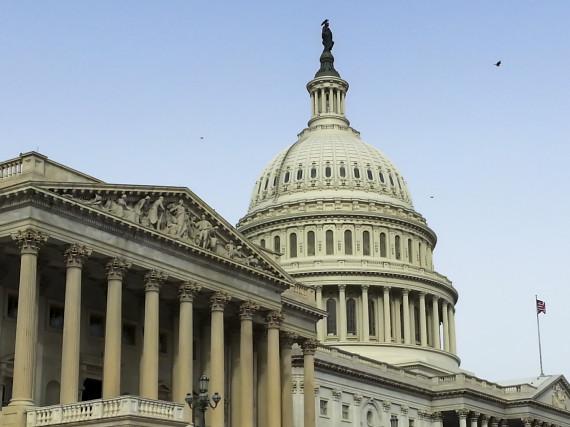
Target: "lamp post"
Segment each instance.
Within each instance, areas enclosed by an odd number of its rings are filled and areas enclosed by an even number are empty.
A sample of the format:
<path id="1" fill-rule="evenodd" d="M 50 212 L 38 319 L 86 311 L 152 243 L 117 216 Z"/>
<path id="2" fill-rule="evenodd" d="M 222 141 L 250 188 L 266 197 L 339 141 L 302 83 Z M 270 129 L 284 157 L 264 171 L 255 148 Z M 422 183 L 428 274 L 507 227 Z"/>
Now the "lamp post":
<path id="1" fill-rule="evenodd" d="M 215 409 L 218 405 L 222 398 L 218 392 L 215 392 L 210 399 L 208 393 L 208 389 L 209 379 L 206 375 L 202 375 L 199 380 L 199 392 L 196 401 L 194 401 L 194 397 L 192 393 L 187 393 L 185 400 L 188 405 L 191 409 L 195 407 L 201 414 L 201 427 L 205 427 L 205 413 L 208 408 Z"/>

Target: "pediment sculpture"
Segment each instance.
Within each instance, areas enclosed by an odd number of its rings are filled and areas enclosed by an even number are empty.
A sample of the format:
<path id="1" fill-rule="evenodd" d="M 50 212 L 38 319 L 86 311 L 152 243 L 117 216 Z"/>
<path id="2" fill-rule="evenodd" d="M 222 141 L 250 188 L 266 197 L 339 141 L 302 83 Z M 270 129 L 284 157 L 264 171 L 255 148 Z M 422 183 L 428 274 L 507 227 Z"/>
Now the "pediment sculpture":
<path id="1" fill-rule="evenodd" d="M 567 405 L 568 395 L 567 393 L 561 385 L 560 383 L 557 383 L 554 387 L 552 391 L 552 405 L 558 408 L 563 409 L 567 409 Z"/>

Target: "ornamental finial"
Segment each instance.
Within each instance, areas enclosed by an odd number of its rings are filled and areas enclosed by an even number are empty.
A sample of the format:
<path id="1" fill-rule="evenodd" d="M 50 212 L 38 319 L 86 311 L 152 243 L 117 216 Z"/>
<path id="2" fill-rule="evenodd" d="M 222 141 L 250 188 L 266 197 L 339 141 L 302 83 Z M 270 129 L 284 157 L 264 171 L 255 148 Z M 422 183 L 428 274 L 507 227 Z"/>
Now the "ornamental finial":
<path id="1" fill-rule="evenodd" d="M 333 37 L 331 29 L 330 30 L 329 20 L 325 19 L 321 24 L 322 28 L 322 37 L 323 51 L 320 57 L 320 62 L 321 66 L 317 73 L 315 74 L 315 78 L 322 76 L 329 76 L 340 77 L 339 73 L 335 70 L 334 65 L 334 58 L 331 52 L 334 45 Z"/>

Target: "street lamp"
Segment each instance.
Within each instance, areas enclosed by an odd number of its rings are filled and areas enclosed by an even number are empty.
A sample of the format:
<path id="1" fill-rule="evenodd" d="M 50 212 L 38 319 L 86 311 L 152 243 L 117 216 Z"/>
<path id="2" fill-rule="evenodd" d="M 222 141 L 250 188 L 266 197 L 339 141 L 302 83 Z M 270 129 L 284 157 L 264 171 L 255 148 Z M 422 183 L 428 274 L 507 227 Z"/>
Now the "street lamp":
<path id="1" fill-rule="evenodd" d="M 199 380 L 199 392 L 196 401 L 194 401 L 194 397 L 192 393 L 187 393 L 185 400 L 188 405 L 191 409 L 195 407 L 201 414 L 201 426 L 205 427 L 205 412 L 208 408 L 215 409 L 218 405 L 222 398 L 218 392 L 215 392 L 210 399 L 208 393 L 208 389 L 209 379 L 206 375 L 202 375 Z"/>

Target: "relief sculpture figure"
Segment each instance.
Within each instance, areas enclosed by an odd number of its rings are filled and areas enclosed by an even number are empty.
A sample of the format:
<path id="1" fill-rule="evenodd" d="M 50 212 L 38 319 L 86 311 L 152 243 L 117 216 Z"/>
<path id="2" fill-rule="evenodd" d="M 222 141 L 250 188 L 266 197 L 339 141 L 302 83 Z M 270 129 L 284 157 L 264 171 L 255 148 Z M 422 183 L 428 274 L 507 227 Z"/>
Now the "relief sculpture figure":
<path id="1" fill-rule="evenodd" d="M 205 215 L 201 215 L 201 219 L 196 224 L 198 231 L 198 243 L 200 247 L 205 248 L 209 248 L 210 238 L 210 234 L 209 236 L 210 231 L 213 227 L 211 223 L 206 219 Z"/>
<path id="2" fill-rule="evenodd" d="M 151 227 L 159 231 L 164 227 L 162 223 L 165 209 L 163 204 L 164 198 L 163 196 L 159 196 L 159 198 L 154 202 L 152 204 L 149 210 L 148 216 L 149 222 Z"/>

